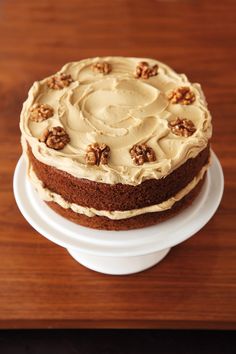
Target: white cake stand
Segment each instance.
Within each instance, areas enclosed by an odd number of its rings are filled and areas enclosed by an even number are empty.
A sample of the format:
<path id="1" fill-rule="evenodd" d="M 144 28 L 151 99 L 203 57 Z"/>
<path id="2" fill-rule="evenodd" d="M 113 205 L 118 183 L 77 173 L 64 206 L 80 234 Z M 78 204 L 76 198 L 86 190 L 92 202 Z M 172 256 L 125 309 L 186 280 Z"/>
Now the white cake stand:
<path id="1" fill-rule="evenodd" d="M 67 220 L 56 213 L 47 206 L 40 198 L 28 180 L 26 174 L 26 163 L 23 157 L 20 158 L 16 167 L 14 175 L 14 193 L 16 201 L 21 212 L 25 218 L 32 226 L 36 230 L 42 235 L 59 245 L 66 248 L 72 257 L 83 265 L 91 269 L 102 273 L 118 275 L 136 273 L 144 270 L 160 262 L 167 254 L 172 247 L 182 242 L 192 236 L 202 228 L 210 219 L 216 211 L 222 198 L 224 182 L 223 174 L 221 166 L 215 154 L 212 151 L 212 162 L 207 174 L 207 178 L 199 195 L 195 200 L 192 205 L 171 219 L 156 225 L 141 229 L 125 231 L 108 231 L 96 230 L 81 226 Z"/>

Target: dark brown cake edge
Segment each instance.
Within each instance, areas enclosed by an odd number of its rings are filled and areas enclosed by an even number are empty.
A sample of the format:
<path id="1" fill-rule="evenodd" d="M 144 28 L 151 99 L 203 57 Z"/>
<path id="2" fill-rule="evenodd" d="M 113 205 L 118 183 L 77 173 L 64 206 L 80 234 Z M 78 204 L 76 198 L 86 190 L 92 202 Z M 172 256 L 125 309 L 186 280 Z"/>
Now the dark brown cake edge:
<path id="1" fill-rule="evenodd" d="M 190 158 L 182 165 L 175 170 L 170 174 L 160 179 L 153 179 L 147 180 L 136 186 L 121 184 L 109 184 L 76 178 L 68 173 L 45 164 L 36 159 L 28 143 L 28 153 L 29 161 L 36 175 L 43 183 L 45 187 L 51 191 L 60 195 L 68 202 L 77 204 L 84 207 L 92 207 L 98 210 L 130 210 L 158 204 L 174 196 L 188 184 L 193 180 L 193 179 L 208 162 L 210 153 L 209 150 L 209 145 L 194 158 Z"/>
<path id="2" fill-rule="evenodd" d="M 174 216 L 186 208 L 191 205 L 194 200 L 200 192 L 205 180 L 206 174 L 205 172 L 204 176 L 191 192 L 189 193 L 179 201 L 174 204 L 172 208 L 162 212 L 158 212 L 148 213 L 140 215 L 125 219 L 117 220 L 110 219 L 104 216 L 97 216 L 89 217 L 82 214 L 78 214 L 71 209 L 65 209 L 61 207 L 61 206 L 54 202 L 46 202 L 49 207 L 62 216 L 80 225 L 95 229 L 104 230 L 116 230 L 114 231 L 136 229 L 147 227 L 164 221 Z"/>

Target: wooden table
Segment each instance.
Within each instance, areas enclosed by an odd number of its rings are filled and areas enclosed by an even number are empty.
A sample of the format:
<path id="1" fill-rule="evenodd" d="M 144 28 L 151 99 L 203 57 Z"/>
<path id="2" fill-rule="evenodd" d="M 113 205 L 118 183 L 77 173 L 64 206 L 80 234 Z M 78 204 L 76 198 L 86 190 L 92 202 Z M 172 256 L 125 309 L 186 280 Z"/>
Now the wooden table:
<path id="1" fill-rule="evenodd" d="M 235 141 L 236 115 L 235 38 L 236 30 L 234 18 L 236 7 L 235 1 L 118 1 L 73 1 L 26 0 L 22 1 L 0 1 L 0 106 L 2 127 L 0 131 L 1 144 L 0 183 L 1 192 L 0 217 L 0 328 L 67 328 L 71 327 L 82 328 L 207 328 L 236 329 L 236 236 L 235 231 L 236 165 L 235 161 L 236 147 Z M 15 203 L 12 188 L 12 179 L 14 168 L 21 153 L 18 123 L 21 106 L 33 81 L 54 73 L 66 62 L 99 55 L 113 55 L 154 57 L 169 64 L 179 72 L 185 72 L 193 82 L 202 82 L 213 117 L 214 129 L 212 145 L 222 164 L 225 176 L 225 190 L 223 200 L 217 213 L 207 225 L 194 237 L 173 249 L 165 260 L 155 267 L 142 273 L 129 276 L 108 276 L 96 273 L 81 266 L 72 259 L 65 250 L 48 241 L 33 230 L 20 213 Z"/>

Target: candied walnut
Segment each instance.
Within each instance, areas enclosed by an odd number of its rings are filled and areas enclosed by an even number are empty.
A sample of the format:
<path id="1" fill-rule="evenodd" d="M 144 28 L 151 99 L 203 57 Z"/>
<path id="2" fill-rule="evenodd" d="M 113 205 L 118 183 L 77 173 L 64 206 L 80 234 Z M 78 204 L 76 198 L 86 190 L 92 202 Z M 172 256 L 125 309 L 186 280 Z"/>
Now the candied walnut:
<path id="1" fill-rule="evenodd" d="M 142 144 L 137 144 L 133 146 L 130 150 L 130 154 L 132 159 L 135 163 L 137 165 L 141 165 L 145 163 L 146 162 L 151 162 L 156 161 L 156 156 L 154 151 L 151 147 L 147 146 L 148 145 L 144 143 Z"/>
<path id="2" fill-rule="evenodd" d="M 53 76 L 48 79 L 47 84 L 49 88 L 59 90 L 69 86 L 73 81 L 73 80 L 70 74 L 60 73 L 60 74 Z"/>
<path id="3" fill-rule="evenodd" d="M 148 79 L 149 77 L 156 76 L 158 73 L 158 65 L 156 64 L 152 66 L 150 66 L 147 62 L 143 61 L 144 62 L 139 62 L 136 68 L 134 75 L 137 78 Z"/>
<path id="4" fill-rule="evenodd" d="M 110 147 L 103 143 L 104 144 L 93 143 L 95 144 L 92 144 L 88 145 L 86 155 L 86 163 L 89 165 L 95 165 L 99 166 L 101 164 L 107 164 L 108 162 L 110 151 Z"/>
<path id="5" fill-rule="evenodd" d="M 92 65 L 92 67 L 91 67 L 93 71 L 97 73 L 101 73 L 105 75 L 109 74 L 111 72 L 112 68 L 111 64 L 108 64 L 110 63 L 103 61 L 105 62 L 98 62 Z"/>
<path id="6" fill-rule="evenodd" d="M 60 150 L 64 148 L 67 143 L 69 143 L 70 139 L 69 136 L 63 128 L 59 126 L 55 127 L 54 127 L 49 130 L 48 129 L 44 132 L 42 137 L 38 140 L 45 143 L 48 147 L 56 150 Z"/>
<path id="7" fill-rule="evenodd" d="M 172 132 L 174 134 L 178 136 L 188 137 L 192 135 L 193 135 L 196 130 L 194 123 L 190 120 L 184 119 L 177 117 L 177 118 L 169 122 L 168 125 Z"/>
<path id="8" fill-rule="evenodd" d="M 179 103 L 183 105 L 187 105 L 192 104 L 195 100 L 196 98 L 194 92 L 191 91 L 189 87 L 180 87 L 175 90 L 172 91 L 168 96 L 168 98 L 171 102 L 172 103 L 176 104 Z"/>
<path id="9" fill-rule="evenodd" d="M 33 121 L 37 122 L 41 122 L 53 116 L 54 112 L 54 110 L 51 106 L 47 104 L 43 104 L 35 103 L 30 109 L 30 114 L 29 118 Z"/>

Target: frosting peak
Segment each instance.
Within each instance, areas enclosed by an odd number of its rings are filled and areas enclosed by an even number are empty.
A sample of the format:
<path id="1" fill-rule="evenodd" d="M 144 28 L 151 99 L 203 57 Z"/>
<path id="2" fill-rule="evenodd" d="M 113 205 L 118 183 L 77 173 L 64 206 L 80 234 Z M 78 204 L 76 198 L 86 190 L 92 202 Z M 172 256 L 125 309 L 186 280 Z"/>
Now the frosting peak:
<path id="1" fill-rule="evenodd" d="M 20 127 L 22 132 L 23 140 L 29 143 L 36 158 L 44 163 L 65 171 L 77 177 L 110 184 L 121 183 L 136 185 L 147 179 L 154 178 L 160 178 L 170 173 L 191 157 L 195 157 L 199 152 L 205 148 L 211 135 L 211 117 L 206 105 L 203 93 L 199 84 L 191 84 L 184 75 L 179 75 L 167 66 L 155 60 L 134 58 L 108 57 L 88 59 L 66 64 L 59 72 L 71 76 L 73 81 L 67 86 L 59 90 L 53 90 L 47 86 L 47 79 L 34 83 L 22 110 Z M 61 151 L 52 150 L 39 140 L 44 131 L 56 126 L 63 126 L 71 140 Z M 107 165 L 92 166 L 87 165 L 85 157 L 87 146 L 94 143 L 105 144 L 110 147 L 110 157 Z M 130 150 L 134 144 L 147 144 L 155 151 L 156 160 L 139 166 L 135 165 L 130 155 Z M 187 119 L 192 121 L 196 128 L 195 133 L 189 137 L 175 136 L 170 129 L 167 122 L 177 117 Z M 172 104 L 168 98 L 168 92 L 181 86 L 190 87 L 196 98 L 193 104 L 186 106 L 179 104 Z M 32 104 L 47 104 L 51 106 L 54 112 L 53 116 L 40 122 L 36 122 L 29 119 Z M 151 66 L 158 65 L 158 74 L 147 79 L 135 78 L 134 74 L 137 64 L 142 61 L 147 61 Z M 111 67 L 109 72 L 94 72 L 90 67 L 99 61 L 107 62 Z"/>

